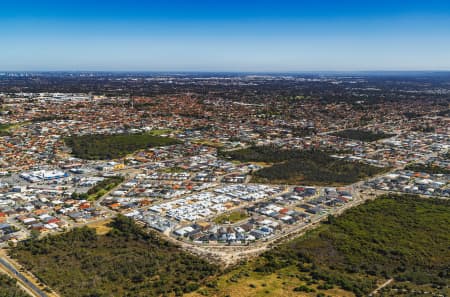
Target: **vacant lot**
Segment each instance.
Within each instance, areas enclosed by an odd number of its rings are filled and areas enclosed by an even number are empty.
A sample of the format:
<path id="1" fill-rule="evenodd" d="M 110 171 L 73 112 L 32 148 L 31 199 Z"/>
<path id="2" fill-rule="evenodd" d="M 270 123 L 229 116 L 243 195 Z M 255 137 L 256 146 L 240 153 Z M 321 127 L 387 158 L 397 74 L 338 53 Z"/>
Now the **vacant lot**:
<path id="1" fill-rule="evenodd" d="M 245 219 L 249 217 L 244 211 L 234 211 L 230 213 L 226 213 L 219 216 L 214 219 L 214 222 L 219 224 L 223 224 L 228 223 L 232 224 Z"/>

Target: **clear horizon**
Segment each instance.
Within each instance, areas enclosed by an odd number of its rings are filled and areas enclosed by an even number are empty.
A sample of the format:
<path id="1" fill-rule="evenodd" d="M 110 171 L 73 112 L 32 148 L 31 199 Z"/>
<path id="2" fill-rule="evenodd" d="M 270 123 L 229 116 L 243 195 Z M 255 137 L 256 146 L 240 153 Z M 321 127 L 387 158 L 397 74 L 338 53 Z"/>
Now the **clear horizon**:
<path id="1" fill-rule="evenodd" d="M 164 1 L 98 1 L 94 3 L 84 0 L 65 3 L 52 0 L 26 1 L 4 3 L 0 12 L 0 36 L 3 45 L 0 51 L 0 69 L 5 72 L 24 71 L 62 71 L 177 72 L 279 72 L 333 72 L 396 71 L 450 71 L 450 1 L 389 1 L 327 1 L 312 3 L 308 1 L 229 1 L 223 2 L 203 0 L 190 3 L 177 0 L 168 3 Z"/>

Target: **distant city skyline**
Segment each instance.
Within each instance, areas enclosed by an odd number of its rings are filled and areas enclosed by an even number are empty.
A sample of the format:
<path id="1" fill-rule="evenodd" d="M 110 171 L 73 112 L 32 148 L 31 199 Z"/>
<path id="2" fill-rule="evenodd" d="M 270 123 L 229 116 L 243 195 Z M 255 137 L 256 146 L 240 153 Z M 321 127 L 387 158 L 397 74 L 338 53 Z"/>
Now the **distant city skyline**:
<path id="1" fill-rule="evenodd" d="M 161 1 L 103 1 L 35 1 L 27 0 L 3 3 L 0 12 L 0 71 L 211 71 L 258 72 L 358 71 L 379 70 L 450 70 L 450 1 L 385 1 L 317 1 L 249 1 Z"/>

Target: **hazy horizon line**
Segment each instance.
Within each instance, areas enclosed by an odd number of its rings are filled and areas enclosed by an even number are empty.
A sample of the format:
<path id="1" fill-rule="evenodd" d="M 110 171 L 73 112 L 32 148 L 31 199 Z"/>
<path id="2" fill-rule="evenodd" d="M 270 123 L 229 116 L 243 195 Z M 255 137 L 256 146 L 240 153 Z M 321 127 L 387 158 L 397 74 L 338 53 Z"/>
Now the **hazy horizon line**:
<path id="1" fill-rule="evenodd" d="M 293 74 L 314 73 L 396 73 L 394 72 L 403 73 L 420 72 L 424 73 L 437 72 L 450 72 L 450 69 L 418 69 L 414 70 L 394 69 L 378 69 L 356 70 L 205 70 L 134 70 L 121 70 L 117 69 L 111 70 L 84 70 L 82 69 L 78 70 L 68 69 L 50 70 L 46 69 L 24 70 L 4 70 L 0 69 L 0 73 L 25 73 L 23 72 L 32 73 L 59 73 L 63 72 L 68 73 L 267 73 L 277 74 L 275 73 L 285 74 L 289 73 Z"/>

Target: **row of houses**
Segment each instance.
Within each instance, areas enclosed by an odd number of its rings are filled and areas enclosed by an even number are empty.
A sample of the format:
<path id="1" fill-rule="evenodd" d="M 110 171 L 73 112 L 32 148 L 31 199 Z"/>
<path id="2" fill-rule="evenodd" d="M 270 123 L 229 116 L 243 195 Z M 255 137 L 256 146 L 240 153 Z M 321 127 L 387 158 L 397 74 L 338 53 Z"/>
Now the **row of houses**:
<path id="1" fill-rule="evenodd" d="M 365 186 L 385 191 L 392 191 L 423 195 L 432 196 L 450 197 L 450 174 L 432 174 L 403 170 L 399 170 L 394 172 L 369 181 L 365 183 Z"/>
<path id="2" fill-rule="evenodd" d="M 239 205 L 243 202 L 257 201 L 268 197 L 277 193 L 281 192 L 281 188 L 267 186 L 265 185 L 230 185 L 219 187 L 210 192 L 209 191 L 203 192 L 168 202 L 152 206 L 149 209 L 154 212 L 167 217 L 180 221 L 195 221 L 208 218 L 223 212 Z"/>

